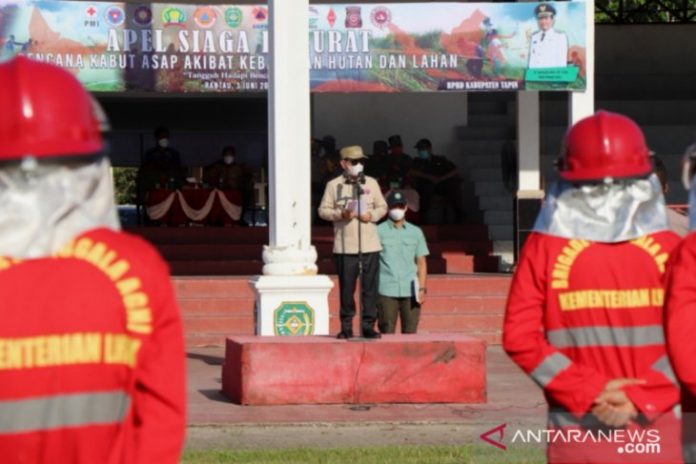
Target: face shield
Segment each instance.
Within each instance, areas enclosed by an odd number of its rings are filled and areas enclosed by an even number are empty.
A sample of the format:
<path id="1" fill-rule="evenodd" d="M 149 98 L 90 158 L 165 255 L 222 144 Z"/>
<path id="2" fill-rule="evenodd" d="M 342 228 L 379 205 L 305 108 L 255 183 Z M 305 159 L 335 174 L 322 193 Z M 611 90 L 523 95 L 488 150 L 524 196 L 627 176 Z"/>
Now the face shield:
<path id="1" fill-rule="evenodd" d="M 95 161 L 76 161 L 72 162 L 39 164 L 26 159 L 21 164 L 0 167 L 0 203 L 3 211 L 0 217 L 0 255 L 21 258 L 38 258 L 52 255 L 73 238 L 91 229 L 102 227 L 120 229 L 114 198 L 109 161 L 105 156 Z"/>
<path id="2" fill-rule="evenodd" d="M 661 185 L 656 175 L 652 174 L 648 179 L 637 179 L 615 180 L 611 182 L 585 185 L 575 185 L 565 181 L 559 181 L 554 184 L 549 192 L 535 223 L 534 231 L 570 239 L 574 238 L 606 243 L 615 243 L 634 239 L 647 234 L 668 230 L 666 207 Z"/>

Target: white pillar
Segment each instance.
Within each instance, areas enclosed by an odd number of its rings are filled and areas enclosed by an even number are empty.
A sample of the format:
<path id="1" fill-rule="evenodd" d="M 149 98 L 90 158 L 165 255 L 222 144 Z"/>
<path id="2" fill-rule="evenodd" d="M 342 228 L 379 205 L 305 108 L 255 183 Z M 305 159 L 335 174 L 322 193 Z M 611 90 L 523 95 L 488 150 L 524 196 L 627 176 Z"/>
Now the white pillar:
<path id="1" fill-rule="evenodd" d="M 582 119 L 593 114 L 595 110 L 595 85 L 595 24 L 594 20 L 595 4 L 594 0 L 585 0 L 586 42 L 586 88 L 585 92 L 573 92 L 570 94 L 569 111 L 569 126 Z"/>
<path id="2" fill-rule="evenodd" d="M 270 0 L 268 79 L 269 135 L 269 245 L 264 248 L 263 257 L 264 262 L 263 275 L 252 280 L 257 292 L 257 334 L 262 335 L 285 334 L 329 334 L 328 293 L 332 286 L 328 276 L 317 276 L 317 251 L 311 244 L 310 135 L 310 99 L 308 19 L 309 0 Z"/>
<path id="3" fill-rule="evenodd" d="M 517 95 L 517 115 L 518 165 L 518 191 L 540 191 L 540 108 L 539 91 L 519 91 Z"/>

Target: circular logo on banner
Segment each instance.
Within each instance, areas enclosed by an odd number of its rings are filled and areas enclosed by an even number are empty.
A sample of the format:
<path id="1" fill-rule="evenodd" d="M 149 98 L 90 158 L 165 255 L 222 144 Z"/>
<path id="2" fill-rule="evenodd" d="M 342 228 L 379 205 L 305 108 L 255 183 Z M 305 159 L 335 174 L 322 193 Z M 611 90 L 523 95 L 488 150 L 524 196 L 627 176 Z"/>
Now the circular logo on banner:
<path id="1" fill-rule="evenodd" d="M 217 11 L 213 8 L 209 6 L 204 6 L 196 9 L 193 16 L 193 20 L 199 27 L 204 28 L 208 28 L 212 27 L 215 23 L 217 19 Z"/>
<path id="2" fill-rule="evenodd" d="M 117 6 L 111 6 L 106 10 L 105 17 L 106 21 L 110 24 L 114 26 L 118 26 L 122 24 L 125 20 L 125 13 L 123 9 Z"/>
<path id="3" fill-rule="evenodd" d="M 167 7 L 162 13 L 162 21 L 165 27 L 172 26 L 184 26 L 187 18 L 185 13 L 182 9 L 174 7 Z"/>
<path id="4" fill-rule="evenodd" d="M 383 28 L 391 22 L 391 13 L 389 9 L 385 7 L 380 6 L 373 9 L 371 13 L 371 22 L 377 27 L 381 29 Z"/>
<path id="5" fill-rule="evenodd" d="M 345 28 L 361 28 L 363 25 L 361 14 L 361 7 L 357 6 L 346 7 L 346 11 Z"/>
<path id="6" fill-rule="evenodd" d="M 252 10 L 252 14 L 255 20 L 260 22 L 265 21 L 268 19 L 268 11 L 266 8 L 262 7 L 256 7 Z"/>
<path id="7" fill-rule="evenodd" d="M 228 26 L 235 28 L 239 27 L 241 25 L 243 18 L 243 13 L 240 7 L 230 7 L 225 10 L 225 20 Z"/>
<path id="8" fill-rule="evenodd" d="M 283 302 L 274 312 L 274 331 L 276 335 L 285 336 L 313 335 L 315 331 L 314 325 L 315 317 L 314 310 L 305 302 Z"/>
<path id="9" fill-rule="evenodd" d="M 141 5 L 134 9 L 133 15 L 133 21 L 136 25 L 143 26 L 147 26 L 151 24 L 153 19 L 152 10 L 147 6 Z"/>

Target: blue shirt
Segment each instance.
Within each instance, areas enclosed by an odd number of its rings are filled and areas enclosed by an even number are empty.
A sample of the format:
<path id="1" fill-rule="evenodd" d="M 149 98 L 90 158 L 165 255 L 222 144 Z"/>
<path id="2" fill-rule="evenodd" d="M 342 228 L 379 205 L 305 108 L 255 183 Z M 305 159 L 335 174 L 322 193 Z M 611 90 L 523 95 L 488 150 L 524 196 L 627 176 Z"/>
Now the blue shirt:
<path id="1" fill-rule="evenodd" d="M 395 297 L 413 297 L 412 282 L 417 275 L 416 258 L 429 255 L 429 252 L 423 232 L 420 228 L 405 221 L 401 228 L 395 227 L 393 220 L 387 220 L 378 226 L 378 232 L 382 248 L 380 255 L 379 294 L 384 296 Z"/>

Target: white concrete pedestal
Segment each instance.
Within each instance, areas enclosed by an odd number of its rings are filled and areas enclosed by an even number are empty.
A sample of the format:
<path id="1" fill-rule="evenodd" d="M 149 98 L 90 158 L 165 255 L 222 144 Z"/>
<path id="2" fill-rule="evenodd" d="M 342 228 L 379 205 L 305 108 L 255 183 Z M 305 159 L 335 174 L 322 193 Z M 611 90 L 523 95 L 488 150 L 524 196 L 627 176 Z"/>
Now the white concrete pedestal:
<path id="1" fill-rule="evenodd" d="M 257 335 L 299 336 L 304 335 L 329 335 L 329 318 L 328 295 L 334 284 L 327 275 L 296 276 L 256 276 L 251 282 L 256 291 L 256 319 Z"/>

